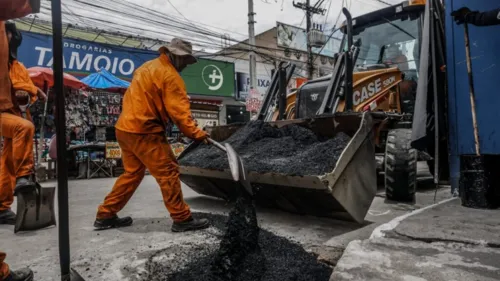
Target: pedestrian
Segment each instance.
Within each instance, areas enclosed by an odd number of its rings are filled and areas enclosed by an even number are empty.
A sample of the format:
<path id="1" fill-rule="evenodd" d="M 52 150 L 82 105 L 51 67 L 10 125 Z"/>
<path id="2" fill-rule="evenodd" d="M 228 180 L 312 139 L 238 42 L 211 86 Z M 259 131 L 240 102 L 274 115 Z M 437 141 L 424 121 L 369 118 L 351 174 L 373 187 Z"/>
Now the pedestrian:
<path id="1" fill-rule="evenodd" d="M 203 229 L 210 225 L 207 219 L 194 219 L 188 206 L 183 198 L 179 176 L 179 166 L 166 137 L 166 131 L 168 121 L 173 122 L 184 135 L 198 142 L 206 142 L 208 134 L 197 127 L 192 117 L 185 85 L 179 73 L 188 65 L 196 63 L 197 59 L 192 54 L 192 44 L 181 39 L 175 38 L 168 44 L 160 48 L 160 57 L 147 62 L 136 70 L 131 83 L 123 98 L 123 109 L 115 126 L 117 140 L 121 148 L 124 172 L 117 180 L 111 191 L 99 207 L 94 225 L 98 229 L 104 229 L 129 226 L 133 221 L 131 217 L 118 218 L 117 214 L 127 203 L 141 182 L 147 168 L 159 184 L 162 194 L 164 203 L 173 221 L 171 230 L 175 232 Z"/>
<path id="2" fill-rule="evenodd" d="M 54 133 L 49 142 L 49 146 L 48 153 L 51 159 L 57 159 L 57 146 L 56 137 L 56 133 Z"/>
<path id="3" fill-rule="evenodd" d="M 29 109 L 26 112 L 26 119 L 24 119 L 18 104 L 27 104 L 28 99 L 32 105 L 38 99 L 44 101 L 46 97 L 45 93 L 33 84 L 24 65 L 17 60 L 17 50 L 22 41 L 22 35 L 17 29 L 14 22 L 10 21 L 5 23 L 5 29 L 9 45 L 8 63 L 9 69 L 9 75 L 13 94 L 12 99 L 13 107 L 5 111 L 2 117 L 2 125 L 5 126 L 5 121 L 10 122 L 17 122 L 18 118 L 22 118 L 22 125 L 29 129 L 25 131 L 25 135 L 21 135 L 17 138 L 10 138 L 5 135 L 0 166 L 0 224 L 15 224 L 16 214 L 10 208 L 14 198 L 15 190 L 19 191 L 20 188 L 28 188 L 33 186 L 32 170 L 23 170 L 19 174 L 19 168 L 16 168 L 16 162 L 28 158 L 33 159 L 33 152 L 32 147 L 34 130 Z M 14 148 L 16 144 L 21 145 L 26 141 L 21 150 Z M 23 140 L 19 140 L 19 137 L 30 137 Z M 17 130 L 14 126 L 13 130 Z"/>
<path id="4" fill-rule="evenodd" d="M 0 164 L 1 174 L 4 175 L 5 169 L 3 152 L 7 149 L 12 152 L 12 163 L 9 163 L 10 172 L 15 174 L 16 178 L 16 188 L 28 184 L 33 184 L 23 177 L 29 177 L 33 169 L 33 155 L 32 151 L 33 143 L 34 127 L 32 123 L 12 113 L 14 109 L 13 96 L 9 74 L 9 42 L 5 28 L 5 21 L 11 19 L 23 17 L 31 13 L 39 12 L 40 6 L 40 0 L 0 0 L 0 133 L 4 140 L 10 140 L 9 146 L 4 144 Z M 0 281 L 33 281 L 33 272 L 28 268 L 15 271 L 10 270 L 8 265 L 5 262 L 6 254 L 0 250 Z M 2 191 L 0 193 L 0 205 L 3 206 L 9 191 L 2 186 Z M 4 215 L 10 213 L 10 206 L 8 210 L 1 206 L 0 212 Z M 30 147 L 31 154 L 26 152 L 26 147 Z"/>
<path id="5" fill-rule="evenodd" d="M 463 7 L 451 13 L 454 19 L 457 24 L 468 23 L 472 24 L 476 26 L 483 26 L 500 25 L 500 7 L 486 12 L 472 11 L 467 7 Z"/>

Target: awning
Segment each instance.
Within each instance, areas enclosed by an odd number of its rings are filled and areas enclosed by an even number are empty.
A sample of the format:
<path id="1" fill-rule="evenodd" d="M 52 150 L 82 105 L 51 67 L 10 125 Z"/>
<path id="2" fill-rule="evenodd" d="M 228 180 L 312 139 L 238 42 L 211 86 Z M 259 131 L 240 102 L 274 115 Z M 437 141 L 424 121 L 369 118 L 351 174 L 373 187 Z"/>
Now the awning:
<path id="1" fill-rule="evenodd" d="M 27 69 L 30 77 L 30 78 L 37 87 L 43 88 L 46 84 L 49 88 L 54 86 L 53 70 L 51 68 L 43 67 L 32 67 Z M 70 87 L 76 89 L 80 89 L 88 87 L 84 82 L 82 82 L 75 77 L 67 73 L 63 73 L 63 82 L 64 86 Z"/>
<path id="2" fill-rule="evenodd" d="M 190 102 L 194 104 L 209 105 L 221 107 L 223 106 L 223 101 L 221 100 L 209 99 L 191 98 L 190 96 Z"/>
<path id="3" fill-rule="evenodd" d="M 130 86 L 130 83 L 118 78 L 106 70 L 105 68 L 102 68 L 97 72 L 89 75 L 80 80 L 85 83 L 90 87 L 96 89 L 116 90 L 118 91 L 126 89 Z"/>

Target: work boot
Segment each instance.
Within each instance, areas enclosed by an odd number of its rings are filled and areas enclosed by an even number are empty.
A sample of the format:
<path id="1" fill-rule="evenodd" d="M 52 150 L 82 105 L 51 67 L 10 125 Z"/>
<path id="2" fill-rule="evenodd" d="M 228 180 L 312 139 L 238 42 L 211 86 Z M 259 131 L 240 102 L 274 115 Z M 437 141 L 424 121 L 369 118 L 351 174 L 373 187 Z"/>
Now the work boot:
<path id="1" fill-rule="evenodd" d="M 0 224 L 7 224 L 11 225 L 15 224 L 16 220 L 16 215 L 11 209 L 7 209 L 7 210 L 0 211 Z"/>
<path id="2" fill-rule="evenodd" d="M 27 268 L 25 268 L 15 271 L 11 271 L 9 275 L 4 281 L 32 281 L 33 279 L 33 273 L 31 269 Z"/>
<path id="3" fill-rule="evenodd" d="M 209 227 L 210 225 L 209 220 L 204 218 L 200 219 L 195 219 L 191 217 L 187 220 L 182 222 L 175 222 L 172 224 L 171 231 L 174 232 L 184 232 L 188 231 L 205 229 Z"/>
<path id="4" fill-rule="evenodd" d="M 35 184 L 31 179 L 31 175 L 26 176 L 20 177 L 16 179 L 16 185 L 14 191 L 14 195 L 16 196 L 19 192 L 30 191 L 28 190 L 33 190 L 36 188 Z"/>
<path id="5" fill-rule="evenodd" d="M 131 217 L 126 217 L 120 218 L 117 216 L 112 217 L 114 218 L 104 219 L 96 219 L 94 223 L 94 227 L 98 230 L 103 230 L 107 229 L 114 228 L 126 227 L 132 225 L 133 221 Z"/>

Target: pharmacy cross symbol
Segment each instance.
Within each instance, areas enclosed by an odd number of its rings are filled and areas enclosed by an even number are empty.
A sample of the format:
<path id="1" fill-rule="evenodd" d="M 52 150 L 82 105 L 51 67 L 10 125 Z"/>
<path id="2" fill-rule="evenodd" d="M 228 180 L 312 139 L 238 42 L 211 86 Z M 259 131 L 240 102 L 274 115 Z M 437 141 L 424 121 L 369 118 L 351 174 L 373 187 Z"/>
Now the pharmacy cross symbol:
<path id="1" fill-rule="evenodd" d="M 208 65 L 203 68 L 202 73 L 202 78 L 204 82 L 208 87 L 209 90 L 214 91 L 218 90 L 222 87 L 224 79 L 221 69 L 214 65 Z M 204 78 L 208 77 L 208 79 Z"/>

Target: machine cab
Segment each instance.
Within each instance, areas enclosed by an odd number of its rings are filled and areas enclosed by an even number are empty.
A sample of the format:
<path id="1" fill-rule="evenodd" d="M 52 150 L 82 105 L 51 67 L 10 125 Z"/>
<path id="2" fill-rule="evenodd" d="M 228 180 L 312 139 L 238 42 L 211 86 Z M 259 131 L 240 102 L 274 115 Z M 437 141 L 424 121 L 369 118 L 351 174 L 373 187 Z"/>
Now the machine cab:
<path id="1" fill-rule="evenodd" d="M 418 77 L 418 73 L 420 58 L 420 50 L 425 7 L 425 1 L 421 0 L 419 1 L 406 1 L 399 4 L 369 13 L 353 19 L 353 39 L 355 43 L 358 39 L 360 43 L 360 51 L 357 59 L 354 65 L 354 77 L 359 72 L 397 67 L 402 73 L 402 81 L 399 85 L 400 89 L 401 112 L 413 112 Z M 342 45 L 344 49 L 348 48 L 344 37 Z M 341 28 L 338 32 L 344 32 L 345 28 Z"/>
<path id="2" fill-rule="evenodd" d="M 388 80 L 388 72 L 395 73 L 399 89 L 396 95 L 398 102 L 398 112 L 412 113 L 414 108 L 419 66 L 421 38 L 425 5 L 425 1 L 408 1 L 360 16 L 353 19 L 353 42 L 359 42 L 359 55 L 353 65 L 353 83 L 354 95 L 358 94 L 358 89 L 369 88 L 372 81 L 382 78 L 382 83 Z M 314 116 L 323 102 L 331 75 L 310 81 L 302 86 L 297 96 L 297 117 Z M 338 40 L 339 51 L 348 51 L 345 23 L 331 36 L 332 40 Z M 388 111 L 389 106 L 383 106 L 384 111 Z"/>

